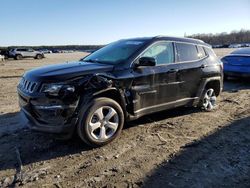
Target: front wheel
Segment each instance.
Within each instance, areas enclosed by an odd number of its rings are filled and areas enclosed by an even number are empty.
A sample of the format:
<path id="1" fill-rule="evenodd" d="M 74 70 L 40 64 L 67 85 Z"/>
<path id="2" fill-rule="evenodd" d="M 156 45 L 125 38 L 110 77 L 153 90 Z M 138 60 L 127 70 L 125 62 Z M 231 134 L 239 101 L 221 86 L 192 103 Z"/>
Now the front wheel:
<path id="1" fill-rule="evenodd" d="M 216 96 L 215 92 L 213 88 L 207 88 L 209 89 L 205 89 L 203 95 L 203 97 L 201 99 L 201 105 L 200 105 L 203 110 L 207 111 L 211 111 L 215 108 L 216 104 L 217 97 Z"/>
<path id="2" fill-rule="evenodd" d="M 97 98 L 92 100 L 88 105 L 84 105 L 80 111 L 80 120 L 77 128 L 77 132 L 82 141 L 89 145 L 93 147 L 97 147 L 102 146 L 107 144 L 119 136 L 123 127 L 124 121 L 124 114 L 122 109 L 119 104 L 115 101 L 109 98 L 103 98 Z"/>
<path id="3" fill-rule="evenodd" d="M 20 54 L 16 55 L 15 58 L 16 60 L 20 60 L 23 59 L 23 56 Z"/>
<path id="4" fill-rule="evenodd" d="M 44 57 L 40 54 L 36 55 L 35 59 L 42 59 Z"/>

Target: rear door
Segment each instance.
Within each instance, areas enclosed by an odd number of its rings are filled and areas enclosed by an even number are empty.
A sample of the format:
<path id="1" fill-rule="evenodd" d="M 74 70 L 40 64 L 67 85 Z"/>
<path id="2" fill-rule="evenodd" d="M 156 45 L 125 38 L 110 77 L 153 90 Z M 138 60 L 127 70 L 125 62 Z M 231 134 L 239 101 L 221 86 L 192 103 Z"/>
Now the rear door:
<path id="1" fill-rule="evenodd" d="M 178 66 L 177 82 L 179 82 L 179 92 L 178 96 L 180 99 L 187 98 L 191 98 L 196 97 L 197 91 L 201 82 L 202 72 L 203 67 L 204 69 L 203 61 L 205 54 L 205 52 L 203 48 L 199 49 L 199 52 L 197 46 L 193 44 L 186 43 L 176 42 L 177 59 L 179 67 Z"/>

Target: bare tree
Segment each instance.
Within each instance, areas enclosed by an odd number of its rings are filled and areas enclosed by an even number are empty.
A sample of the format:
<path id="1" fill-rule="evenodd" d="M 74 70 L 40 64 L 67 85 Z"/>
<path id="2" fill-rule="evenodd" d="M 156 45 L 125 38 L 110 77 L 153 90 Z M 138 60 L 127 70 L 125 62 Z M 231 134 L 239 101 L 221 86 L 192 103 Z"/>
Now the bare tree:
<path id="1" fill-rule="evenodd" d="M 212 45 L 226 45 L 238 43 L 250 43 L 250 30 L 246 30 L 242 29 L 239 31 L 232 31 L 229 33 L 224 32 L 215 34 L 210 34 L 212 33 L 206 34 L 195 34 L 187 37 L 203 40 L 203 41 Z"/>

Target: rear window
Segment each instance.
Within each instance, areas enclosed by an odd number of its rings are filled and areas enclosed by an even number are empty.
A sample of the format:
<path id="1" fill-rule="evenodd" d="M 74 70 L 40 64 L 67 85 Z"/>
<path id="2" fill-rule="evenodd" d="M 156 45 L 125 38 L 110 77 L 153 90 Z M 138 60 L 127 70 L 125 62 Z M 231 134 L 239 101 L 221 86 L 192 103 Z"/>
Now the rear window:
<path id="1" fill-rule="evenodd" d="M 244 56 L 227 56 L 223 58 L 222 57 L 222 61 L 225 63 L 228 63 L 234 65 L 248 65 L 249 67 L 250 63 L 250 57 Z"/>
<path id="2" fill-rule="evenodd" d="M 176 43 L 177 53 L 178 60 L 179 62 L 188 61 L 198 60 L 199 59 L 198 54 L 198 52 L 196 46 L 191 44 L 181 43 Z"/>
<path id="3" fill-rule="evenodd" d="M 216 58 L 217 58 L 217 57 L 214 51 L 210 48 L 205 48 L 206 53 L 211 57 Z"/>
<path id="4" fill-rule="evenodd" d="M 201 59 L 207 56 L 206 55 L 204 48 L 201 46 L 197 46 L 198 52 L 198 57 Z"/>

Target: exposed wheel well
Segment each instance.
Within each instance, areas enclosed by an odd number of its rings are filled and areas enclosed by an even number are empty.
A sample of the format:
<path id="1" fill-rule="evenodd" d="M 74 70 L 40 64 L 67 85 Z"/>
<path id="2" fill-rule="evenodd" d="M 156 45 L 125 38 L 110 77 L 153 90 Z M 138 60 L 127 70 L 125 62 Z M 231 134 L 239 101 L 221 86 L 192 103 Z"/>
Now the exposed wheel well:
<path id="1" fill-rule="evenodd" d="M 209 81 L 206 85 L 205 87 L 206 89 L 210 88 L 214 89 L 216 95 L 217 97 L 220 93 L 220 81 L 218 80 L 212 80 L 214 81 Z"/>
<path id="2" fill-rule="evenodd" d="M 95 95 L 95 98 L 100 97 L 105 97 L 115 100 L 122 108 L 124 112 L 125 115 L 126 113 L 126 108 L 124 102 L 122 100 L 120 93 L 116 90 L 107 90 L 109 91 L 105 91 L 99 94 Z"/>

